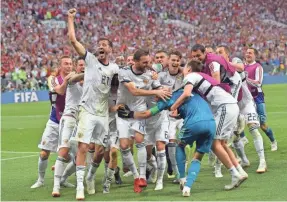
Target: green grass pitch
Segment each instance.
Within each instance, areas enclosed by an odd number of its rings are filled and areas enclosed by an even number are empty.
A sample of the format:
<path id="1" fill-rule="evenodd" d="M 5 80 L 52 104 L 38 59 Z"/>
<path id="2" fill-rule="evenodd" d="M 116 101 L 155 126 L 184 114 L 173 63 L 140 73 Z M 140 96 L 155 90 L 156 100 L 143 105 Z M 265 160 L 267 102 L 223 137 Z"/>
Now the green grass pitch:
<path id="1" fill-rule="evenodd" d="M 197 180 L 192 189 L 192 195 L 188 198 L 182 198 L 178 185 L 174 185 L 168 178 L 164 179 L 164 189 L 161 191 L 154 191 L 154 184 L 149 184 L 147 188 L 140 194 L 133 193 L 133 179 L 121 177 L 124 181 L 123 185 L 112 184 L 111 193 L 107 195 L 102 194 L 102 187 L 101 182 L 103 174 L 103 163 L 100 167 L 96 176 L 96 195 L 86 195 L 86 200 L 131 201 L 141 201 L 145 200 L 154 201 L 205 200 L 224 200 L 233 201 L 238 200 L 245 201 L 250 200 L 254 201 L 271 200 L 287 200 L 287 100 L 286 102 L 287 84 L 283 85 L 267 85 L 263 87 L 265 91 L 268 116 L 268 123 L 275 133 L 278 143 L 278 152 L 270 152 L 270 144 L 269 140 L 265 134 L 261 133 L 264 139 L 265 152 L 269 171 L 264 174 L 258 174 L 255 172 L 258 165 L 258 159 L 254 148 L 252 139 L 247 131 L 247 136 L 250 142 L 246 147 L 246 152 L 251 164 L 247 171 L 249 175 L 248 179 L 240 188 L 230 191 L 223 191 L 224 185 L 230 183 L 230 178 L 226 169 L 223 169 L 224 178 L 216 179 L 212 173 L 213 169 L 207 165 L 207 157 L 203 158 L 202 168 Z M 30 186 L 37 180 L 38 143 L 40 139 L 48 117 L 50 106 L 48 102 L 42 102 L 38 103 L 31 103 L 2 105 L 2 111 L 1 144 L 2 148 L 1 157 L 1 199 L 7 201 L 17 201 L 21 200 L 38 201 L 70 201 L 75 200 L 75 189 L 62 188 L 60 198 L 52 198 L 51 194 L 53 181 L 53 173 L 50 168 L 55 162 L 56 154 L 51 155 L 46 175 L 45 186 L 38 189 L 30 189 Z M 69 181 L 75 184 L 75 176 L 72 176 Z M 120 160 L 118 165 L 122 166 Z"/>

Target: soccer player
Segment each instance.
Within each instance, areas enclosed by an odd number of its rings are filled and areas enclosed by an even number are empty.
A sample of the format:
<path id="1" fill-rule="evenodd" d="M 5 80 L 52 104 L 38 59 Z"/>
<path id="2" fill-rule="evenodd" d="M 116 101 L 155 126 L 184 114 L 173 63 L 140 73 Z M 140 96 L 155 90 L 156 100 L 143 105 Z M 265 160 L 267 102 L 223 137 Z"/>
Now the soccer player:
<path id="1" fill-rule="evenodd" d="M 178 51 L 172 51 L 167 55 L 169 55 L 168 60 L 168 70 L 166 71 L 161 72 L 158 74 L 160 83 L 164 86 L 168 87 L 172 90 L 178 89 L 182 86 L 183 76 L 182 72 L 180 71 L 180 67 L 182 56 L 180 52 Z M 169 117 L 169 125 L 168 129 L 169 133 L 168 132 L 169 138 L 169 142 L 167 146 L 168 148 L 168 153 L 169 159 L 171 163 L 172 168 L 172 172 L 176 177 L 176 178 L 173 183 L 178 183 L 179 181 L 179 174 L 177 166 L 176 157 L 176 144 L 177 146 L 176 137 L 177 131 L 182 127 L 183 123 L 183 119 L 177 119 L 173 117 Z"/>
<path id="2" fill-rule="evenodd" d="M 240 75 L 236 72 L 234 66 L 226 61 L 222 56 L 217 55 L 213 53 L 208 53 L 205 51 L 205 47 L 199 44 L 197 44 L 192 47 L 192 51 L 191 54 L 192 58 L 196 58 L 204 64 L 204 66 L 202 70 L 202 72 L 212 77 L 216 80 L 221 83 L 225 83 L 229 85 L 230 85 L 231 89 L 232 96 L 236 99 L 238 98 L 239 93 L 242 83 Z"/>
<path id="3" fill-rule="evenodd" d="M 59 132 L 59 122 L 65 106 L 65 96 L 66 88 L 68 84 L 68 80 L 74 75 L 71 73 L 72 67 L 72 59 L 68 56 L 61 56 L 59 63 L 59 74 L 51 79 L 51 83 L 49 85 L 49 95 L 51 104 L 51 108 L 50 117 L 47 123 L 40 143 L 37 148 L 41 149 L 38 164 L 38 179 L 35 184 L 32 185 L 31 188 L 36 188 L 40 187 L 44 185 L 44 179 L 45 173 L 48 163 L 48 159 L 51 152 L 55 152 L 57 151 Z"/>
<path id="4" fill-rule="evenodd" d="M 134 65 L 133 56 L 134 55 L 129 55 L 126 60 L 126 64 L 127 66 L 131 66 Z"/>
<path id="5" fill-rule="evenodd" d="M 156 72 L 157 71 L 158 72 L 163 71 L 167 71 L 168 67 L 168 53 L 164 50 L 160 50 L 156 52 L 155 55 L 155 64 L 161 64 L 161 68 L 157 68 Z"/>
<path id="6" fill-rule="evenodd" d="M 119 74 L 119 80 L 120 84 L 119 86 L 117 104 L 121 104 L 128 105 L 131 109 L 139 111 L 143 111 L 147 109 L 146 102 L 146 96 L 157 96 L 164 99 L 170 95 L 170 92 L 164 89 L 150 90 L 151 88 L 155 89 L 161 87 L 161 85 L 157 80 L 153 80 L 152 77 L 153 75 L 151 71 L 148 71 L 150 59 L 149 52 L 141 49 L 138 49 L 134 54 L 134 60 L 135 64 L 132 66 L 128 66 L 120 69 Z M 141 187 L 147 187 L 146 178 L 146 173 L 147 153 L 144 142 L 145 128 L 146 126 L 145 121 L 141 121 L 132 119 L 125 120 L 118 117 L 116 118 L 117 128 L 119 132 L 120 144 L 121 151 L 124 164 L 128 166 L 134 177 L 134 192 L 138 193 L 142 191 Z M 136 168 L 133 157 L 130 151 L 129 145 L 129 137 L 134 136 L 135 141 L 138 152 L 137 152 L 139 168 L 139 174 Z"/>
<path id="7" fill-rule="evenodd" d="M 77 40 L 75 35 L 74 20 L 77 10 L 75 8 L 68 10 L 68 31 L 69 39 L 76 51 L 80 56 L 85 58 L 86 65 L 84 77 L 83 92 L 80 103 L 79 114 L 79 121 L 75 138 L 78 142 L 78 149 L 76 161 L 77 190 L 76 199 L 79 200 L 84 200 L 84 184 L 83 184 L 85 169 L 85 164 L 86 154 L 89 148 L 89 144 L 92 138 L 94 138 L 96 142 L 95 150 L 96 149 L 95 155 L 98 155 L 99 161 L 103 157 L 104 149 L 108 135 L 108 98 L 110 91 L 112 77 L 119 72 L 119 68 L 116 64 L 109 61 L 109 56 L 112 51 L 112 42 L 105 38 L 101 38 L 98 40 L 97 57 L 87 51 L 81 43 Z"/>
<path id="8" fill-rule="evenodd" d="M 66 90 L 65 107 L 63 114 L 60 121 L 59 130 L 59 135 L 58 156 L 55 164 L 54 179 L 54 185 L 52 193 L 52 197 L 60 197 L 60 181 L 63 174 L 65 168 L 65 164 L 69 162 L 73 159 L 73 155 L 75 155 L 75 152 L 69 155 L 70 145 L 69 141 L 72 134 L 77 121 L 78 115 L 78 107 L 82 93 L 82 83 L 71 83 L 70 80 Z M 84 71 L 85 63 L 83 59 L 79 58 L 77 60 L 76 73 L 80 73 Z"/>
<path id="9" fill-rule="evenodd" d="M 185 182 L 185 162 L 186 158 L 184 150 L 184 147 L 186 144 L 193 145 L 194 141 L 196 144 L 196 150 L 192 161 L 188 170 L 187 180 L 185 184 L 182 192 L 183 196 L 190 196 L 190 190 L 197 177 L 200 170 L 201 163 L 204 153 L 208 153 L 211 147 L 215 133 L 216 127 L 213 115 L 207 102 L 197 94 L 195 92 L 192 96 L 185 100 L 183 104 L 179 106 L 178 111 L 180 115 L 184 120 L 183 126 L 179 135 L 180 142 L 177 148 L 177 159 L 179 163 L 178 165 L 180 172 L 180 176 L 183 182 Z M 183 93 L 183 89 L 181 88 L 173 93 L 171 98 L 166 102 L 162 100 L 158 101 L 156 105 L 148 110 L 141 112 L 137 112 L 129 111 L 128 107 L 126 108 L 119 109 L 118 113 L 119 117 L 141 119 L 150 117 L 155 116 L 159 113 L 164 110 L 168 110 Z"/>
<path id="10" fill-rule="evenodd" d="M 259 125 L 258 117 L 253 99 L 247 85 L 245 72 L 244 71 L 244 65 L 241 59 L 234 57 L 231 62 L 236 69 L 239 73 L 242 79 L 242 93 L 243 91 L 242 99 L 238 103 L 241 115 L 242 113 L 245 117 L 246 123 L 252 136 L 254 141 L 254 145 L 260 161 L 259 166 L 256 172 L 258 173 L 262 173 L 266 171 L 266 163 L 264 151 L 263 139 L 259 131 L 260 123 Z M 241 165 L 244 167 L 249 166 L 250 164 L 246 156 L 244 151 L 244 147 L 243 143 L 236 138 L 236 141 L 234 141 L 234 146 L 238 154 L 242 160 Z M 221 55 L 229 62 L 229 58 L 230 52 L 228 46 L 217 46 L 216 52 Z"/>
<path id="11" fill-rule="evenodd" d="M 256 58 L 258 55 L 258 51 L 254 48 L 248 48 L 245 54 L 245 60 L 246 62 L 245 66 L 245 70 L 248 74 L 247 83 L 255 102 L 260 121 L 260 126 L 262 130 L 263 130 L 270 140 L 271 142 L 271 151 L 275 151 L 278 149 L 277 146 L 277 142 L 275 139 L 272 129 L 268 126 L 266 122 L 267 120 L 267 116 L 265 103 L 263 90 L 262 89 L 263 73 L 263 69 L 261 65 L 260 64 L 256 62 Z"/>
<path id="12" fill-rule="evenodd" d="M 242 168 L 238 162 L 232 150 L 228 147 L 227 142 L 233 134 L 233 129 L 236 124 L 239 111 L 236 100 L 227 91 L 231 92 L 228 86 L 220 84 L 220 83 L 208 75 L 203 73 L 198 73 L 202 70 L 203 66 L 201 62 L 192 60 L 186 66 L 183 71 L 184 76 L 184 92 L 172 106 L 171 109 L 172 111 L 177 110 L 180 105 L 184 102 L 184 100 L 191 96 L 192 91 L 198 92 L 203 98 L 205 98 L 210 105 L 215 118 L 216 124 L 216 133 L 212 147 L 212 149 L 215 154 L 219 159 L 229 170 L 232 177 L 231 184 L 225 186 L 225 190 L 230 190 L 234 188 L 239 186 L 242 182 L 248 178 L 247 174 Z"/>

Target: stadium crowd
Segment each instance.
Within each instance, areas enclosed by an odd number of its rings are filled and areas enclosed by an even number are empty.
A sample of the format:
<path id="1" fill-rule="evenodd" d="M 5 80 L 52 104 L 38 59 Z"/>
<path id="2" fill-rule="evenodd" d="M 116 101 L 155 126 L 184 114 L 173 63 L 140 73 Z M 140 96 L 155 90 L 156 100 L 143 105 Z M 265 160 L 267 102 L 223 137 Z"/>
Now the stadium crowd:
<path id="1" fill-rule="evenodd" d="M 118 56 L 126 56 L 139 47 L 146 47 L 153 51 L 161 49 L 168 50 L 172 48 L 180 51 L 186 56 L 190 51 L 190 47 L 196 43 L 212 46 L 219 44 L 227 44 L 232 48 L 232 52 L 239 56 L 248 46 L 252 45 L 260 51 L 260 57 L 262 65 L 268 67 L 265 71 L 274 74 L 281 73 L 285 74 L 287 67 L 287 22 L 287 1 L 273 0 L 222 0 L 218 1 L 202 0 L 185 1 L 181 0 L 128 0 L 112 0 L 108 1 L 98 0 L 17 0 L 7 0 L 1 2 L 2 9 L 1 16 L 2 21 L 1 44 L 1 87 L 2 91 L 33 89 L 46 89 L 46 79 L 50 74 L 51 69 L 57 66 L 57 55 L 70 54 L 76 55 L 67 39 L 67 29 L 65 25 L 55 28 L 50 24 L 44 23 L 51 19 L 59 22 L 66 22 L 66 15 L 68 8 L 79 7 L 76 18 L 77 36 L 87 49 L 93 52 L 98 38 L 104 36 L 112 40 L 114 44 L 114 59 Z"/>

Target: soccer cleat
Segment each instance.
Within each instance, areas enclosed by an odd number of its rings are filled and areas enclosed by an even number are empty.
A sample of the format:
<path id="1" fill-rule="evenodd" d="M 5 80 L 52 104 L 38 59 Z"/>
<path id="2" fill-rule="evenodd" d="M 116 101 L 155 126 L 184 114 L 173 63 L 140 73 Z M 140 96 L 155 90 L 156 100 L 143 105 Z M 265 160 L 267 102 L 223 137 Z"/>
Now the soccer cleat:
<path id="1" fill-rule="evenodd" d="M 245 135 L 242 139 L 241 137 L 241 139 L 244 145 L 248 144 L 249 142 L 249 141 Z"/>
<path id="2" fill-rule="evenodd" d="M 157 181 L 156 186 L 154 190 L 157 191 L 158 190 L 162 190 L 163 188 L 163 182 L 161 181 Z"/>
<path id="3" fill-rule="evenodd" d="M 52 172 L 53 171 L 55 170 L 55 166 L 54 164 L 51 168 Z"/>
<path id="4" fill-rule="evenodd" d="M 38 188 L 44 186 L 44 182 L 38 181 L 30 187 L 33 189 Z"/>
<path id="5" fill-rule="evenodd" d="M 80 188 L 82 189 L 77 189 L 76 194 L 76 200 L 84 200 L 85 198 L 84 192 L 84 188 Z"/>
<path id="6" fill-rule="evenodd" d="M 147 187 L 147 183 L 146 179 L 142 178 L 139 178 L 139 183 L 137 184 L 141 187 Z"/>
<path id="7" fill-rule="evenodd" d="M 267 171 L 267 167 L 266 162 L 265 160 L 260 160 L 260 162 L 257 170 L 255 171 L 258 173 L 265 173 Z"/>
<path id="8" fill-rule="evenodd" d="M 251 166 L 250 165 L 250 164 L 249 160 L 245 161 L 241 161 L 241 165 L 243 168 Z"/>
<path id="9" fill-rule="evenodd" d="M 120 175 L 120 169 L 118 166 L 114 175 L 115 179 L 115 183 L 118 184 L 122 184 L 122 181 Z"/>
<path id="10" fill-rule="evenodd" d="M 94 194 L 95 194 L 95 184 L 94 179 L 90 181 L 89 180 L 88 181 L 86 177 L 87 192 L 89 195 Z"/>
<path id="11" fill-rule="evenodd" d="M 225 185 L 225 190 L 231 190 L 235 188 L 240 186 L 242 182 L 243 182 L 248 178 L 248 174 L 247 177 L 245 176 L 238 175 L 240 176 L 232 176 L 232 179 L 231 184 L 227 185 Z"/>
<path id="12" fill-rule="evenodd" d="M 157 169 L 153 169 L 151 173 L 150 181 L 153 183 L 156 183 L 157 179 L 158 171 Z"/>
<path id="13" fill-rule="evenodd" d="M 184 187 L 186 182 L 186 178 L 181 178 L 179 182 L 180 184 L 180 190 L 182 191 Z"/>
<path id="14" fill-rule="evenodd" d="M 139 186 L 140 180 L 140 178 L 136 178 L 135 180 L 134 178 L 134 192 L 137 193 L 141 193 L 142 192 L 142 188 Z"/>
<path id="15" fill-rule="evenodd" d="M 277 151 L 278 147 L 277 146 L 277 142 L 275 139 L 272 143 L 271 141 L 271 151 Z"/>
<path id="16" fill-rule="evenodd" d="M 60 188 L 56 187 L 53 188 L 52 196 L 55 197 L 60 197 Z"/>
<path id="17" fill-rule="evenodd" d="M 182 196 L 187 197 L 191 196 L 190 195 L 190 188 L 186 186 L 185 185 L 182 191 Z"/>
<path id="18" fill-rule="evenodd" d="M 75 188 L 76 186 L 66 181 L 63 181 L 59 184 L 63 187 L 70 188 Z"/>
<path id="19" fill-rule="evenodd" d="M 174 179 L 173 181 L 173 184 L 180 184 L 180 179 L 176 178 L 178 179 Z"/>
<path id="20" fill-rule="evenodd" d="M 107 194 L 110 193 L 110 183 L 109 183 L 106 181 L 103 186 L 103 194 Z"/>
<path id="21" fill-rule="evenodd" d="M 172 179 L 176 177 L 174 176 L 176 175 L 167 173 L 167 175 L 168 179 Z"/>
<path id="22" fill-rule="evenodd" d="M 223 176 L 221 170 L 221 164 L 217 164 L 213 167 L 215 167 L 215 171 L 214 172 L 216 178 L 222 178 Z"/>
<path id="23" fill-rule="evenodd" d="M 129 177 L 133 175 L 134 174 L 130 171 L 126 172 L 123 176 L 125 177 Z"/>

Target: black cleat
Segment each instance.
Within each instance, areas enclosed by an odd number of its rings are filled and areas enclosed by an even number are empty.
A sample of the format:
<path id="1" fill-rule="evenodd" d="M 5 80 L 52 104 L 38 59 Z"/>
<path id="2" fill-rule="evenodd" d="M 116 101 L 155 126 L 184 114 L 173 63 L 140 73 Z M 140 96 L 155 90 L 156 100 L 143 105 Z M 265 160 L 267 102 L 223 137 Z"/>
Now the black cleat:
<path id="1" fill-rule="evenodd" d="M 115 183 L 119 185 L 123 183 L 120 176 L 120 168 L 118 167 L 117 166 L 116 171 L 114 175 L 115 179 Z"/>

